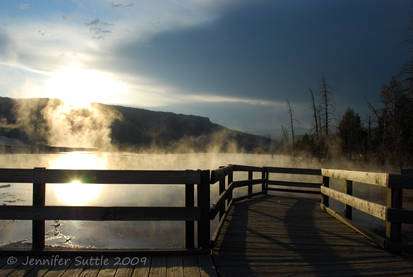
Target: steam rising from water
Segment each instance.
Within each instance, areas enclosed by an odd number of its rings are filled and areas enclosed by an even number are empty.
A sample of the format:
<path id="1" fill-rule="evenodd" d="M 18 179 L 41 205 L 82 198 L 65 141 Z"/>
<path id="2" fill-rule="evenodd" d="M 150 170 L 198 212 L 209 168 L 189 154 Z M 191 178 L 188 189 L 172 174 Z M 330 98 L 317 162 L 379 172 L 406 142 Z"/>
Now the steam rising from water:
<path id="1" fill-rule="evenodd" d="M 40 142 L 46 138 L 47 145 L 71 147 L 91 147 L 98 148 L 102 150 L 111 150 L 111 124 L 116 119 L 121 119 L 121 115 L 117 112 L 108 106 L 99 104 L 92 103 L 86 106 L 78 107 L 72 105 L 55 99 L 30 99 L 25 101 L 19 101 L 16 108 L 16 121 L 25 131 L 28 136 Z"/>

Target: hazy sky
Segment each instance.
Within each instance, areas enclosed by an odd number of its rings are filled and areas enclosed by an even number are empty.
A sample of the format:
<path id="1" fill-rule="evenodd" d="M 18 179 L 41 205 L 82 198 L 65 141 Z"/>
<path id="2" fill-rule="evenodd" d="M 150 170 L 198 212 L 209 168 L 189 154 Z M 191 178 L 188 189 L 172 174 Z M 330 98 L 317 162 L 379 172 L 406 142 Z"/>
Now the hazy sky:
<path id="1" fill-rule="evenodd" d="M 56 0 L 38 1 L 0 1 L 0 96 L 17 97 L 48 97 L 63 98 L 69 101 L 92 101 L 206 116 L 215 122 L 237 129 L 261 133 L 270 133 L 288 123 L 286 100 L 290 101 L 295 109 L 296 125 L 301 130 L 311 127 L 310 87 L 318 94 L 321 76 L 325 75 L 333 93 L 338 118 L 347 106 L 353 107 L 365 118 L 368 114 L 367 101 L 377 104 L 381 86 L 397 74 L 409 58 L 407 46 L 401 42 L 408 38 L 409 19 L 413 21 L 413 0 L 292 0 L 252 1 L 184 0 L 164 1 L 142 0 Z"/>

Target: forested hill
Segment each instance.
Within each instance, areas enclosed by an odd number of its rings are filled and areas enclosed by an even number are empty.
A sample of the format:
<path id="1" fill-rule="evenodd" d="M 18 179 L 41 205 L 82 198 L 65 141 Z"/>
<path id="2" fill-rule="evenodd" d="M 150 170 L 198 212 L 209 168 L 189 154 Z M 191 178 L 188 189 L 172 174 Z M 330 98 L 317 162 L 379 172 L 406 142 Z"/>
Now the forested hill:
<path id="1" fill-rule="evenodd" d="M 272 143 L 270 139 L 233 130 L 211 122 L 208 118 L 198 116 L 178 114 L 167 112 L 159 112 L 142 109 L 119 106 L 99 104 L 93 104 L 91 109 L 67 110 L 61 107 L 63 102 L 53 99 L 14 99 L 0 97 L 0 137 L 19 140 L 27 145 L 51 145 L 83 147 L 95 147 L 100 148 L 105 140 L 101 137 L 108 136 L 111 145 L 120 150 L 184 152 L 189 151 L 230 151 L 265 152 L 269 151 Z M 70 140 L 71 135 L 76 142 L 84 141 L 90 139 L 91 143 L 73 145 L 73 138 Z M 66 136 L 59 139 L 58 135 Z"/>

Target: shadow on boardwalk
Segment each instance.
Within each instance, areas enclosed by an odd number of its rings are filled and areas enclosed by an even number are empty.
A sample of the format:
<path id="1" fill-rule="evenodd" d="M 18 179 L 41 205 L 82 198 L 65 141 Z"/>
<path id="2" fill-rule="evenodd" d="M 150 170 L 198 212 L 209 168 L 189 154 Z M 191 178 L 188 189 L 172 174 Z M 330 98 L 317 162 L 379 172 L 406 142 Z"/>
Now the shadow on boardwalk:
<path id="1" fill-rule="evenodd" d="M 220 276 L 294 276 L 298 275 L 315 276 L 331 276 L 398 275 L 413 275 L 413 262 L 399 256 L 383 251 L 362 236 L 320 210 L 318 201 L 304 198 L 293 198 L 274 196 L 261 196 L 254 199 L 240 201 L 233 206 L 214 248 L 214 257 Z"/>

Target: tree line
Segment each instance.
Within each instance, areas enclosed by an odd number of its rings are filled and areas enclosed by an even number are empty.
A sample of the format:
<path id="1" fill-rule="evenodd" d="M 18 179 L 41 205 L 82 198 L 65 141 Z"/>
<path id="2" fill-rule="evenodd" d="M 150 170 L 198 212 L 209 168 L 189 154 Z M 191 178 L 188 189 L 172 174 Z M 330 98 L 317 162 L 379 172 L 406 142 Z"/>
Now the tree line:
<path id="1" fill-rule="evenodd" d="M 355 161 L 368 161 L 379 165 L 402 168 L 413 166 L 413 59 L 408 65 L 398 76 L 394 76 L 388 83 L 384 84 L 380 92 L 380 103 L 377 107 L 367 102 L 370 113 L 367 122 L 362 122 L 359 114 L 352 108 L 348 107 L 342 116 L 337 120 L 336 125 L 332 124 L 334 105 L 333 96 L 324 75 L 321 80 L 318 102 L 313 90 L 309 88 L 309 95 L 311 99 L 312 117 L 313 126 L 310 132 L 298 139 L 294 139 L 293 111 L 289 102 L 288 107 L 290 118 L 290 129 L 283 128 L 284 138 L 286 149 L 296 155 L 309 154 L 321 160 L 329 160 L 344 157 L 348 160 Z M 291 137 L 287 135 L 291 132 Z"/>

